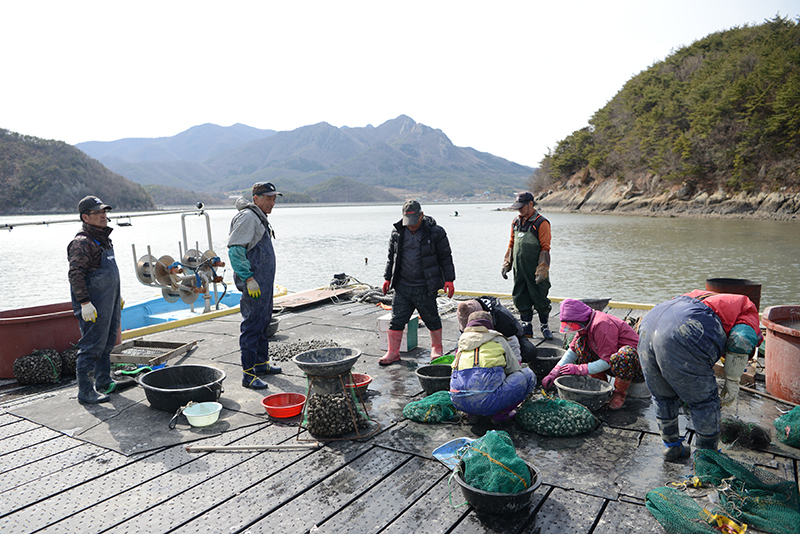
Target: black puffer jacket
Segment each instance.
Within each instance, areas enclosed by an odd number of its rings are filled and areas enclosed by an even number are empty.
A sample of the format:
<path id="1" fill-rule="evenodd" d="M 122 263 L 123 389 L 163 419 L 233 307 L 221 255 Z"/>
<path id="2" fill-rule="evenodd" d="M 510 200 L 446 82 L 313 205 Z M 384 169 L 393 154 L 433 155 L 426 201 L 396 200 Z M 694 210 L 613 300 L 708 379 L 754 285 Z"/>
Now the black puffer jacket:
<path id="1" fill-rule="evenodd" d="M 444 287 L 446 281 L 453 282 L 455 278 L 455 272 L 450 245 L 444 228 L 437 225 L 436 221 L 430 216 L 424 216 L 422 224 L 417 231 L 422 232 L 421 249 L 422 267 L 427 288 L 431 292 L 436 292 Z M 397 260 L 402 252 L 402 244 L 401 233 L 404 228 L 400 219 L 395 225 L 391 235 L 388 254 L 388 259 L 383 279 L 391 281 L 391 287 L 394 287 L 395 281 L 399 279 L 400 262 Z"/>

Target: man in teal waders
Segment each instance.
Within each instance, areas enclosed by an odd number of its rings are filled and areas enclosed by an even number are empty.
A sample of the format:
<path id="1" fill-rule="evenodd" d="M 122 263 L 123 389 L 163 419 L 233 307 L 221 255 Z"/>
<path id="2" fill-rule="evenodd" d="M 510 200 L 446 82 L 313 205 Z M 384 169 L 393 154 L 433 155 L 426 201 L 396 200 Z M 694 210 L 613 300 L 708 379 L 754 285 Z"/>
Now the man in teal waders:
<path id="1" fill-rule="evenodd" d="M 548 323 L 551 306 L 548 293 L 551 286 L 549 278 L 551 231 L 550 223 L 536 210 L 533 194 L 527 191 L 517 194 L 515 203 L 510 208 L 519 210 L 519 216 L 513 220 L 509 245 L 504 258 L 501 274 L 507 280 L 507 273 L 513 268 L 514 285 L 512 292 L 513 301 L 519 311 L 524 330 L 526 337 L 533 337 L 533 329 L 531 323 L 533 319 L 533 310 L 537 312 L 541 324 L 540 329 L 544 339 L 553 339 Z"/>
<path id="2" fill-rule="evenodd" d="M 263 389 L 269 386 L 259 377 L 281 373 L 281 368 L 269 364 L 269 340 L 266 332 L 271 320 L 273 308 L 273 290 L 276 262 L 272 241 L 274 233 L 267 217 L 271 213 L 278 195 L 282 195 L 271 182 L 257 182 L 252 189 L 252 202 L 240 196 L 236 203 L 238 213 L 232 218 L 228 240 L 228 253 L 234 272 L 234 282 L 242 294 L 240 305 L 242 317 L 239 340 L 243 373 L 242 385 L 246 388 Z"/>

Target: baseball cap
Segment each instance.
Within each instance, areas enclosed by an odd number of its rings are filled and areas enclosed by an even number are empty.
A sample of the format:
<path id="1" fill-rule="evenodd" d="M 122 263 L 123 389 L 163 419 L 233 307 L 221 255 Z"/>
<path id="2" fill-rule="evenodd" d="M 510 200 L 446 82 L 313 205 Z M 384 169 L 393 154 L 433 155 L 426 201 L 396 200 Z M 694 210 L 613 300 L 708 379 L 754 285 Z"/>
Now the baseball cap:
<path id="1" fill-rule="evenodd" d="M 421 212 L 421 207 L 418 201 L 414 199 L 406 201 L 403 207 L 403 225 L 405 226 L 414 225 L 418 223 L 420 218 Z"/>
<path id="2" fill-rule="evenodd" d="M 271 182 L 258 182 L 253 185 L 252 192 L 253 196 L 259 195 L 263 195 L 272 196 L 278 195 L 282 196 L 282 193 L 278 192 L 275 187 Z"/>
<path id="3" fill-rule="evenodd" d="M 535 202 L 532 193 L 527 191 L 516 194 L 516 201 L 509 207 L 512 209 L 519 209 L 526 205 L 533 200 L 535 205 Z"/>
<path id="4" fill-rule="evenodd" d="M 93 211 L 112 210 L 113 208 L 112 206 L 104 204 L 98 197 L 94 196 L 86 196 L 79 202 L 78 207 L 79 214 L 81 214 Z"/>

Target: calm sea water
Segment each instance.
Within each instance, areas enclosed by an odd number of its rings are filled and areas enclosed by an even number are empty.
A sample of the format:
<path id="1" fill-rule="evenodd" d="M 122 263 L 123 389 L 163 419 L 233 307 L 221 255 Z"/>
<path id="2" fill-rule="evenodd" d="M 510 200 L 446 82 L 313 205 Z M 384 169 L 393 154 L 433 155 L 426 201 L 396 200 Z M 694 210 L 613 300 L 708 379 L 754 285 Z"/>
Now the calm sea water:
<path id="1" fill-rule="evenodd" d="M 706 278 L 743 278 L 762 284 L 761 310 L 768 306 L 800 303 L 800 224 L 785 222 L 717 219 L 656 218 L 544 212 L 553 225 L 551 297 L 608 298 L 618 301 L 654 304 L 691 290 L 705 287 Z M 277 282 L 293 292 L 327 285 L 336 273 L 344 273 L 364 283 L 381 286 L 392 224 L 400 218 L 400 206 L 291 206 L 278 204 L 269 218 L 276 232 Z M 81 226 L 76 222 L 41 226 L 19 226 L 10 231 L 0 230 L 0 251 L 5 269 L 0 279 L 0 311 L 69 301 L 66 246 Z M 455 289 L 485 292 L 510 293 L 513 283 L 500 277 L 501 262 L 510 236 L 510 224 L 516 212 L 497 211 L 508 204 L 423 204 L 423 211 L 446 229 L 452 246 L 456 271 Z M 141 284 L 135 274 L 136 261 L 148 252 L 157 258 L 167 254 L 178 260 L 183 239 L 180 213 L 147 217 L 131 217 L 132 226 L 118 226 L 114 219 L 112 237 L 122 278 L 122 294 L 128 304 L 160 295 L 160 290 Z M 226 241 L 234 209 L 208 210 L 213 240 L 209 247 L 205 217 L 192 214 L 184 218 L 190 248 L 212 249 L 228 263 Z M 0 224 L 66 219 L 58 216 L 0 217 Z M 227 266 L 223 276 L 232 285 L 232 269 Z"/>

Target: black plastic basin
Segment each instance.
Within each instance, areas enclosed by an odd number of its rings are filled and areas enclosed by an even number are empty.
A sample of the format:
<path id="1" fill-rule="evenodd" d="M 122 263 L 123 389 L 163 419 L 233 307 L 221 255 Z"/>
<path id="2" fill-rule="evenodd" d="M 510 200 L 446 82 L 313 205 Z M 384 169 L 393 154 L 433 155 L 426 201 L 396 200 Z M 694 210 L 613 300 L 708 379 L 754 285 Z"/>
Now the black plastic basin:
<path id="1" fill-rule="evenodd" d="M 225 372 L 214 367 L 199 365 L 180 365 L 151 371 L 138 377 L 139 384 L 144 388 L 148 402 L 154 408 L 170 412 L 175 412 L 181 407 L 187 405 L 190 401 L 197 402 L 217 402 L 223 390 L 222 383 L 226 376 Z"/>

